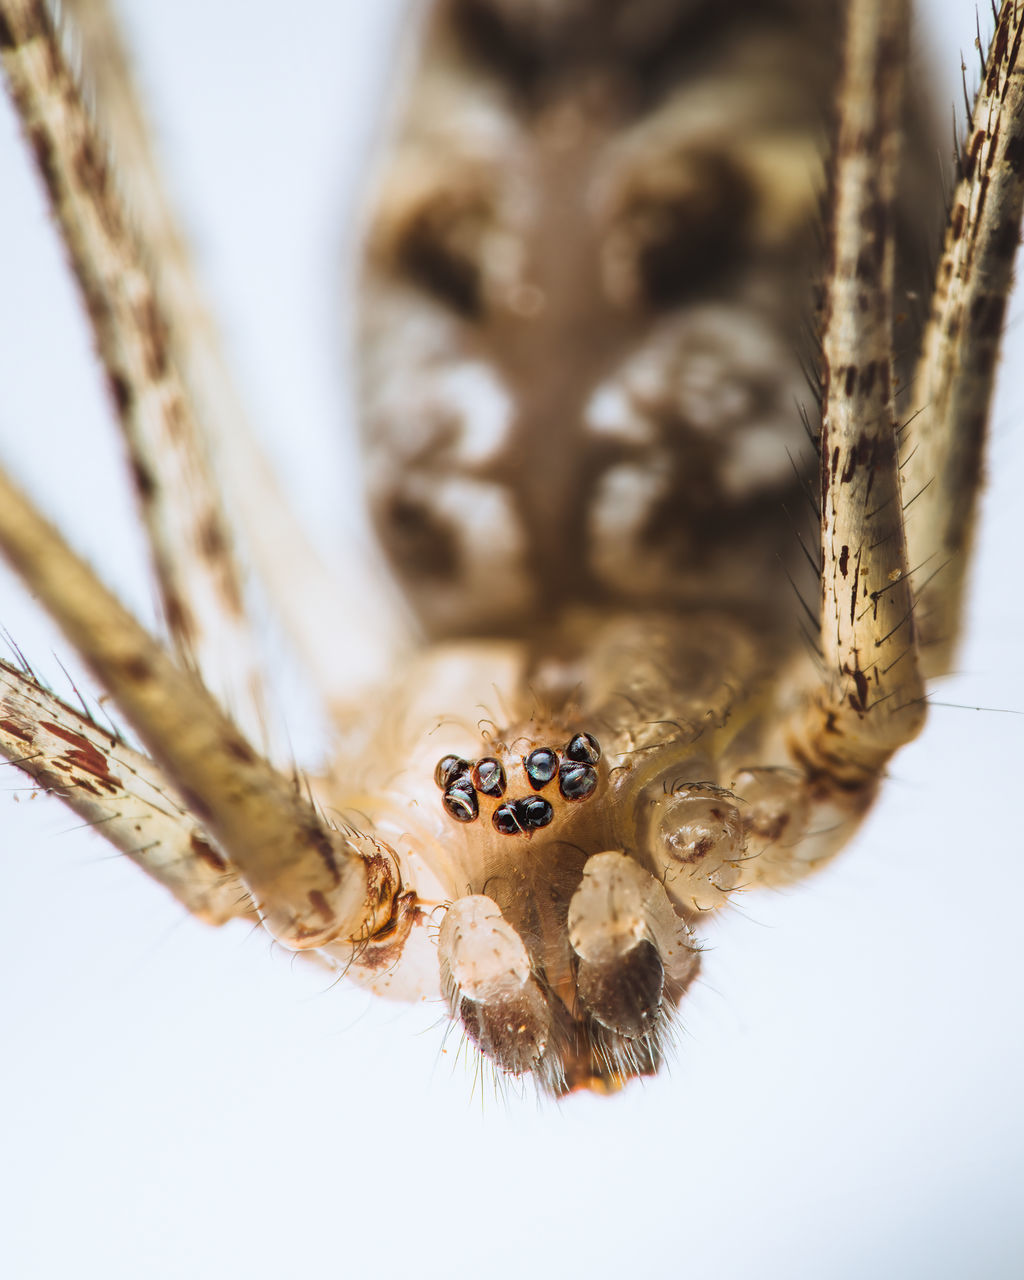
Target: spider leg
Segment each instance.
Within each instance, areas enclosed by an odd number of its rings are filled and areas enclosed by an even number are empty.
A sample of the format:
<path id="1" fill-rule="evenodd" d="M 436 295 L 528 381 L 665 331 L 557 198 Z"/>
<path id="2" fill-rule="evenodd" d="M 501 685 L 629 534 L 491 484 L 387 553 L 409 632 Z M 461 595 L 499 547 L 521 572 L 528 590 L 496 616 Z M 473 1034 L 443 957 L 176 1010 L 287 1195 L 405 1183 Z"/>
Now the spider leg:
<path id="1" fill-rule="evenodd" d="M 346 557 L 346 573 L 329 576 L 283 503 L 267 463 L 255 445 L 220 353 L 222 347 L 196 281 L 184 239 L 163 189 L 144 118 L 112 14 L 102 2 L 69 5 L 81 24 L 82 61 L 94 74 L 85 86 L 69 64 L 61 33 L 42 0 L 13 0 L 2 5 L 4 58 L 14 100 L 35 151 L 86 303 L 126 440 L 169 631 L 178 651 L 197 668 L 254 741 L 266 745 L 266 711 L 262 669 L 227 511 L 238 516 L 257 564 L 327 704 L 350 704 L 354 690 L 382 671 L 409 633 L 396 608 L 379 588 L 382 578 L 354 551 Z M 337 663 L 338 636 L 350 636 L 354 601 L 358 601 L 359 626 L 346 663 Z"/>
<path id="2" fill-rule="evenodd" d="M 364 937 L 390 917 L 394 875 L 389 854 L 372 839 L 332 829 L 302 793 L 298 779 L 278 773 L 253 748 L 199 679 L 227 689 L 227 704 L 244 715 L 251 732 L 260 727 L 260 703 L 250 629 L 242 600 L 241 579 L 185 382 L 178 372 L 159 272 L 150 271 L 107 163 L 106 148 L 70 68 L 48 8 L 31 0 L 0 3 L 0 48 L 15 100 L 38 158 L 81 286 L 131 452 L 177 662 L 137 623 L 8 480 L 0 476 L 0 543 L 35 594 L 59 622 L 154 756 L 125 757 L 45 694 L 32 680 L 16 678 L 4 697 L 8 757 L 62 798 L 177 893 L 186 906 L 216 920 L 258 909 L 270 932 L 295 950 Z M 136 817 L 165 832 L 156 840 L 138 837 Z M 203 880 L 202 861 L 223 885 L 220 901 Z M 191 846 L 191 866 L 179 858 L 185 844 Z M 167 248 L 163 231 L 153 240 L 158 249 Z M 149 211 L 150 229 L 161 219 Z"/>
<path id="3" fill-rule="evenodd" d="M 949 670 L 959 629 L 964 582 L 973 534 L 986 428 L 1024 203 L 1024 73 L 1020 63 L 1023 11 L 1019 2 L 1005 0 L 999 13 L 960 158 L 960 176 L 952 198 L 948 224 L 911 399 L 915 412 L 902 438 L 906 538 L 915 587 L 915 620 L 926 675 L 944 674 Z"/>
<path id="4" fill-rule="evenodd" d="M 299 950 L 366 937 L 390 921 L 398 877 L 389 851 L 370 837 L 331 829 L 300 789 L 298 781 L 280 773 L 258 755 L 193 672 L 178 664 L 117 600 L 23 495 L 0 473 L 0 547 L 109 693 L 188 805 L 232 863 L 256 901 L 266 928 L 288 947 Z"/>
<path id="5" fill-rule="evenodd" d="M 924 720 L 923 681 L 918 662 L 903 528 L 892 384 L 893 202 L 897 171 L 903 73 L 909 15 L 907 5 L 886 0 L 857 0 L 850 9 L 836 161 L 832 271 L 826 302 L 824 339 L 825 379 L 820 455 L 822 542 L 822 646 L 825 677 L 795 749 L 812 775 L 823 774 L 845 790 L 869 789 L 893 752 L 916 735 Z"/>
<path id="6" fill-rule="evenodd" d="M 0 7 L 0 47 L 11 93 L 31 144 L 83 296 L 126 444 L 151 552 L 166 627 L 179 656 L 199 670 L 251 732 L 258 734 L 263 714 L 259 670 L 244 604 L 241 576 L 190 398 L 173 355 L 161 294 L 121 198 L 104 139 L 99 135 L 49 9 L 41 0 L 11 0 Z"/>
<path id="7" fill-rule="evenodd" d="M 115 735 L 41 686 L 29 672 L 0 661 L 0 751 L 42 789 L 57 796 L 144 871 L 170 891 L 190 913 L 214 925 L 235 917 L 255 917 L 252 901 L 238 877 L 195 820 L 154 761 L 129 746 Z"/>
<path id="8" fill-rule="evenodd" d="M 118 24 L 107 0 L 69 0 L 64 6 L 78 34 L 93 114 L 118 163 L 119 177 L 127 189 L 137 241 L 146 247 L 147 267 L 155 274 L 173 351 L 193 399 L 226 506 L 256 573 L 267 592 L 309 679 L 340 723 L 369 685 L 387 676 L 414 640 L 411 620 L 377 553 L 356 532 L 340 532 L 328 563 L 302 527 L 253 431 L 224 356 L 222 338 L 209 308 L 185 236 L 163 180 L 145 111 Z M 345 641 L 345 662 L 338 662 L 339 636 Z M 353 602 L 358 602 L 358 629 L 353 628 Z"/>

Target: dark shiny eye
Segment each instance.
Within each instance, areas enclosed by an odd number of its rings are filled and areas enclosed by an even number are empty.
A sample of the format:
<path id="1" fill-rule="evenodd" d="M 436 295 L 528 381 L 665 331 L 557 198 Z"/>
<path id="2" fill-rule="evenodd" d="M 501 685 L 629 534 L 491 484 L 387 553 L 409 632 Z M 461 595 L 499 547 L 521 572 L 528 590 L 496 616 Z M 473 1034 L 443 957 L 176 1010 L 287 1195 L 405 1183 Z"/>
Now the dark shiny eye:
<path id="1" fill-rule="evenodd" d="M 539 748 L 530 753 L 524 760 L 525 769 L 531 785 L 535 790 L 539 790 L 554 778 L 558 771 L 559 763 L 557 753 L 547 748 Z"/>
<path id="2" fill-rule="evenodd" d="M 568 762 L 561 766 L 559 773 L 559 784 L 561 795 L 568 800 L 582 800 L 592 794 L 597 785 L 598 778 L 596 770 L 588 764 Z"/>
<path id="3" fill-rule="evenodd" d="M 528 797 L 516 801 L 514 808 L 519 824 L 524 830 L 537 829 L 547 826 L 553 820 L 553 809 L 550 803 L 542 797 Z"/>
<path id="4" fill-rule="evenodd" d="M 510 804 L 503 804 L 493 811 L 492 824 L 499 833 L 507 835 L 513 835 L 519 833 L 522 829 L 514 807 Z"/>
<path id="5" fill-rule="evenodd" d="M 469 765 L 466 760 L 455 755 L 446 755 L 438 763 L 435 769 L 434 779 L 439 788 L 444 790 L 453 784 L 456 780 L 469 772 Z"/>
<path id="6" fill-rule="evenodd" d="M 568 759 L 575 762 L 593 765 L 601 759 L 601 748 L 596 738 L 588 733 L 580 733 L 573 737 L 566 747 L 565 752 Z"/>
<path id="7" fill-rule="evenodd" d="M 455 820 L 465 823 L 475 820 L 479 813 L 477 797 L 469 780 L 461 778 L 446 790 L 443 796 L 443 804 L 446 810 Z"/>
<path id="8" fill-rule="evenodd" d="M 506 786 L 506 779 L 504 769 L 498 760 L 491 758 L 484 758 L 477 761 L 472 768 L 471 775 L 472 783 L 481 793 L 496 797 L 504 794 Z"/>

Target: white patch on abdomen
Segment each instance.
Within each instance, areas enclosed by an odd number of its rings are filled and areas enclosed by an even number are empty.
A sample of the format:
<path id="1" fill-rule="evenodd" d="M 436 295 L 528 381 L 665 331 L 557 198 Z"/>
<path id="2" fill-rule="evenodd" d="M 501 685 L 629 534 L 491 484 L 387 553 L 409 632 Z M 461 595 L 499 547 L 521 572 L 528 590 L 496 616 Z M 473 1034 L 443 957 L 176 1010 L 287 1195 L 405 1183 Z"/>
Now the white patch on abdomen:
<path id="1" fill-rule="evenodd" d="M 446 418 L 459 423 L 461 430 L 453 453 L 460 461 L 469 465 L 481 464 L 494 458 L 506 444 L 511 429 L 513 413 L 511 397 L 493 370 L 482 361 L 463 361 L 438 374 L 434 384 L 436 400 Z"/>
<path id="2" fill-rule="evenodd" d="M 620 381 L 602 383 L 593 394 L 584 410 L 584 425 L 593 435 L 640 446 L 654 444 L 655 434 L 654 424 L 636 406 L 627 387 Z"/>
<path id="3" fill-rule="evenodd" d="M 588 529 L 591 569 L 607 584 L 633 591 L 655 585 L 665 574 L 664 559 L 653 550 L 638 551 L 638 546 L 656 503 L 667 495 L 670 477 L 664 454 L 652 451 L 643 460 L 611 467 L 601 477 L 588 513 Z"/>
<path id="4" fill-rule="evenodd" d="M 582 421 L 592 446 L 608 455 L 605 468 L 597 475 L 587 508 L 590 568 L 604 583 L 632 596 L 678 585 L 688 556 L 703 543 L 702 521 L 733 508 L 741 523 L 743 506 L 774 491 L 783 494 L 794 482 L 794 463 L 806 441 L 798 406 L 808 389 L 795 354 L 771 328 L 766 318 L 746 307 L 716 303 L 696 306 L 657 325 L 642 346 L 635 350 L 591 393 Z"/>

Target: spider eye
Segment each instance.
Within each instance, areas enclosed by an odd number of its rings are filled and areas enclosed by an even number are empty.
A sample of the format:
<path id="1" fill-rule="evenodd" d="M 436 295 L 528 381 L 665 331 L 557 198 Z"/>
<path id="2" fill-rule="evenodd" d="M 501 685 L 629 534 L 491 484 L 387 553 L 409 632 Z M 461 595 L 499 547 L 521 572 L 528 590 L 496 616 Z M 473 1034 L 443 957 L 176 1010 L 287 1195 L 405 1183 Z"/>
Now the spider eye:
<path id="1" fill-rule="evenodd" d="M 553 821 L 554 811 L 550 803 L 542 797 L 525 797 L 500 806 L 493 812 L 492 823 L 498 832 L 505 835 L 525 834 L 548 825 Z"/>
<path id="2" fill-rule="evenodd" d="M 492 824 L 499 833 L 505 835 L 513 835 L 519 832 L 521 828 L 514 804 L 504 804 L 496 808 L 492 816 Z"/>
<path id="3" fill-rule="evenodd" d="M 559 787 L 561 795 L 568 800 L 582 800 L 591 795 L 597 786 L 598 776 L 596 770 L 589 764 L 567 762 L 559 768 Z"/>
<path id="4" fill-rule="evenodd" d="M 565 754 L 568 759 L 575 762 L 593 765 L 601 759 L 601 748 L 596 738 L 588 733 L 580 733 L 573 737 L 565 748 Z"/>
<path id="5" fill-rule="evenodd" d="M 558 772 L 559 762 L 557 754 L 549 748 L 538 748 L 530 753 L 524 760 L 525 769 L 531 785 L 535 790 L 539 790 L 553 779 Z"/>
<path id="6" fill-rule="evenodd" d="M 456 755 L 446 755 L 438 763 L 435 769 L 434 780 L 438 787 L 444 790 L 450 786 L 458 779 L 469 774 L 469 765 L 466 760 Z"/>
<path id="7" fill-rule="evenodd" d="M 473 766 L 470 775 L 474 786 L 478 791 L 488 796 L 497 797 L 504 794 L 506 787 L 506 779 L 505 772 L 500 762 L 493 758 L 484 758 L 477 761 Z"/>
<path id="8" fill-rule="evenodd" d="M 445 809 L 455 820 L 465 823 L 473 821 L 478 817 L 479 811 L 477 797 L 468 778 L 464 779 L 460 778 L 446 790 L 443 796 L 443 804 Z"/>
<path id="9" fill-rule="evenodd" d="M 550 824 L 553 818 L 553 808 L 547 800 L 541 797 L 528 797 L 516 801 L 515 808 L 516 816 L 521 826 L 525 830 L 539 829 Z"/>

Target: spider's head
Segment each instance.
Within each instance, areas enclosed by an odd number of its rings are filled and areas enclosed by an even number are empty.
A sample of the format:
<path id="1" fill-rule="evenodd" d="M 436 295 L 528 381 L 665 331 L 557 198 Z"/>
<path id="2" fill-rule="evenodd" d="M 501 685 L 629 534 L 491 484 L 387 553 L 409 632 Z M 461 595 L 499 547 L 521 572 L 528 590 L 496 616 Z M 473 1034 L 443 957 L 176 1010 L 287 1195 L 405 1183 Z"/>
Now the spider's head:
<path id="1" fill-rule="evenodd" d="M 462 824 L 487 822 L 499 837 L 531 837 L 553 824 L 557 812 L 566 817 L 576 805 L 591 799 L 599 788 L 601 747 L 590 733 L 577 733 L 560 748 L 543 744 L 523 752 L 499 746 L 497 754 L 472 761 L 451 754 L 441 758 L 435 771 L 435 780 L 442 791 L 442 804 L 451 817 Z"/>
<path id="2" fill-rule="evenodd" d="M 558 1095 L 581 1087 L 610 1093 L 630 1078 L 657 1071 L 673 1011 L 700 966 L 695 940 L 687 919 L 702 907 L 677 891 L 690 881 L 695 856 L 706 871 L 709 855 L 723 866 L 723 841 L 734 862 L 743 848 L 731 796 L 707 785 L 669 791 L 657 785 L 657 804 L 635 803 L 635 777 L 605 757 L 594 734 L 580 731 L 555 744 L 517 738 L 508 746 L 491 743 L 489 755 L 473 761 L 449 754 L 438 763 L 435 776 L 449 820 L 463 894 L 450 905 L 438 937 L 442 987 L 451 1009 L 479 1050 L 512 1076 L 533 1073 L 543 1087 Z M 670 876 L 667 862 L 674 858 L 682 878 Z"/>

